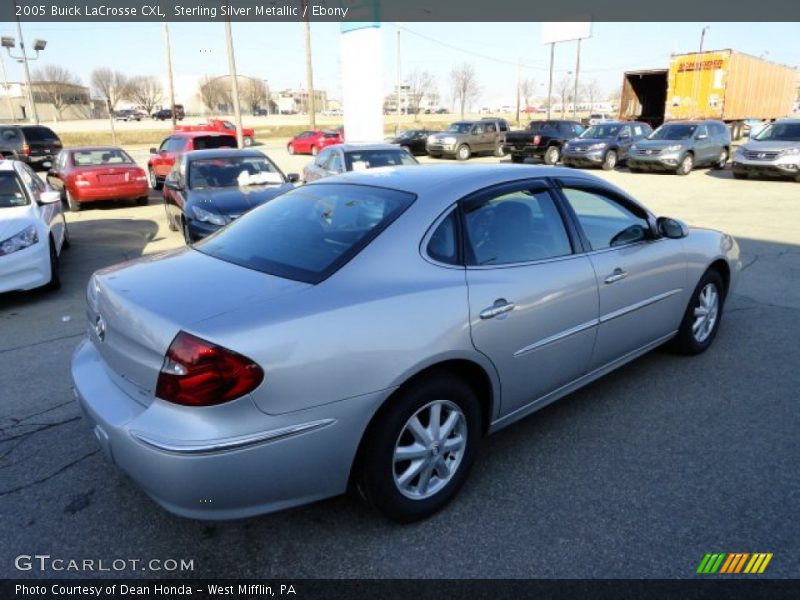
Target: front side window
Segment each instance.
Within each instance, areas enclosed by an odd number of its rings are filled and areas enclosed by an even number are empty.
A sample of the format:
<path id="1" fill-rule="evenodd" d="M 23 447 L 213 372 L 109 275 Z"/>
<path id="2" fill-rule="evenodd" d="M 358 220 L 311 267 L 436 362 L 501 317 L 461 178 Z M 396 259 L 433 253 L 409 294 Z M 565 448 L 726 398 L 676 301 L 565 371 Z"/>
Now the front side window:
<path id="1" fill-rule="evenodd" d="M 562 219 L 549 192 L 545 190 L 533 191 L 521 190 L 496 196 L 466 210 L 465 225 L 472 263 L 479 266 L 490 266 L 542 260 L 572 254 L 572 248 Z"/>
<path id="2" fill-rule="evenodd" d="M 563 192 L 575 213 L 580 224 L 590 243 L 592 250 L 600 250 L 616 246 L 642 241 L 648 239 L 649 225 L 646 218 L 638 215 L 612 198 L 600 192 L 565 187 Z"/>
<path id="3" fill-rule="evenodd" d="M 323 183 L 297 188 L 249 212 L 218 232 L 195 244 L 194 248 L 213 257 L 255 270 L 290 279 L 311 283 L 317 283 L 327 278 L 360 252 L 414 202 L 415 196 L 407 192 L 367 186 Z"/>

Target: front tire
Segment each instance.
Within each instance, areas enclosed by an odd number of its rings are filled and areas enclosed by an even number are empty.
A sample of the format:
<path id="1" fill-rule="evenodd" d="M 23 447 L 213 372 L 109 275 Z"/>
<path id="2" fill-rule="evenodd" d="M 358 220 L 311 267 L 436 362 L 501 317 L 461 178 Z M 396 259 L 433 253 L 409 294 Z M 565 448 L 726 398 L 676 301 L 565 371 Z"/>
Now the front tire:
<path id="1" fill-rule="evenodd" d="M 702 353 L 709 348 L 717 334 L 724 304 L 725 290 L 722 278 L 718 271 L 712 269 L 705 273 L 696 287 L 693 293 L 674 343 L 675 348 L 681 353 L 688 355 L 694 355 Z"/>
<path id="2" fill-rule="evenodd" d="M 552 146 L 547 149 L 544 156 L 544 160 L 545 164 L 550 165 L 556 165 L 560 158 L 560 149 L 556 146 Z"/>
<path id="3" fill-rule="evenodd" d="M 456 156 L 457 160 L 462 161 L 468 160 L 471 155 L 471 151 L 469 145 L 463 144 L 457 148 L 456 152 Z"/>
<path id="4" fill-rule="evenodd" d="M 604 158 L 603 162 L 601 166 L 603 170 L 609 171 L 614 169 L 618 162 L 618 157 L 617 152 L 613 150 L 609 150 L 606 154 Z"/>
<path id="5" fill-rule="evenodd" d="M 358 469 L 358 485 L 366 499 L 387 518 L 405 523 L 427 518 L 443 508 L 456 494 L 465 481 L 477 453 L 481 434 L 481 411 L 476 393 L 462 380 L 444 373 L 414 383 L 390 401 L 374 420 L 367 432 L 360 453 L 362 459 Z"/>
<path id="6" fill-rule="evenodd" d="M 692 154 L 688 153 L 683 157 L 676 170 L 676 174 L 680 176 L 685 176 L 689 174 L 693 169 L 694 165 L 694 158 Z"/>

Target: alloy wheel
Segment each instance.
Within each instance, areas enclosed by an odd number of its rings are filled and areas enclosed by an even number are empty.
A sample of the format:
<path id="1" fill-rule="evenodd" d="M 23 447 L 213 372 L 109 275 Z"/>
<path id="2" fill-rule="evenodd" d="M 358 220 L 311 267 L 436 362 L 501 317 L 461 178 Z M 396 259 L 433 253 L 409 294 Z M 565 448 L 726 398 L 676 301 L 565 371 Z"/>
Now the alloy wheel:
<path id="1" fill-rule="evenodd" d="M 396 487 L 403 496 L 413 500 L 422 500 L 432 497 L 444 488 L 453 477 L 460 466 L 466 450 L 467 434 L 467 423 L 464 414 L 458 405 L 448 400 L 435 400 L 422 407 L 411 416 L 403 427 L 395 445 L 393 456 L 393 474 Z"/>
<path id="2" fill-rule="evenodd" d="M 719 310 L 719 294 L 715 283 L 708 283 L 703 288 L 698 297 L 698 301 L 693 312 L 694 318 L 692 326 L 692 332 L 693 336 L 698 343 L 702 343 L 706 341 L 713 331 L 716 324 Z"/>

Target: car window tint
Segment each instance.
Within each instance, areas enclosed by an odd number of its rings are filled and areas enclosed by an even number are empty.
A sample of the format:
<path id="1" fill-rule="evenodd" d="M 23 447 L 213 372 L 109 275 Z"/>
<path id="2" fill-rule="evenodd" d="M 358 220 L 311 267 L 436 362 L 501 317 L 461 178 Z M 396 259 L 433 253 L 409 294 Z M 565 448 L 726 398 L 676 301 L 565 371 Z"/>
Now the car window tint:
<path id="1" fill-rule="evenodd" d="M 59 139 L 52 130 L 43 126 L 28 126 L 23 128 L 25 138 L 29 141 L 39 142 L 56 141 Z"/>
<path id="2" fill-rule="evenodd" d="M 388 166 L 416 165 L 419 162 L 406 151 L 401 149 L 387 149 L 385 150 L 373 150 L 353 151 L 345 153 L 346 170 L 353 171 Z"/>
<path id="3" fill-rule="evenodd" d="M 332 274 L 357 254 L 401 214 L 414 201 L 415 196 L 407 192 L 359 185 L 327 184 L 316 184 L 295 189 L 247 213 L 219 232 L 196 244 L 194 248 L 211 256 L 249 268 L 278 276 L 310 283 L 318 283 Z"/>
<path id="4" fill-rule="evenodd" d="M 226 135 L 220 136 L 203 136 L 194 138 L 194 142 L 193 146 L 195 150 L 225 148 L 237 148 L 237 141 L 234 137 Z"/>
<path id="5" fill-rule="evenodd" d="M 598 250 L 620 245 L 641 241 L 647 238 L 649 227 L 647 220 L 636 215 L 627 208 L 610 197 L 596 191 L 589 191 L 566 187 L 563 192 L 573 209 L 583 230 L 587 237 L 593 250 Z"/>
<path id="6" fill-rule="evenodd" d="M 0 171 L 0 209 L 21 206 L 25 206 L 29 204 L 29 199 L 22 189 L 20 180 L 16 173 L 12 171 Z"/>
<path id="7" fill-rule="evenodd" d="M 456 212 L 452 211 L 438 226 L 429 241 L 427 248 L 427 253 L 432 259 L 449 264 L 457 264 Z"/>
<path id="8" fill-rule="evenodd" d="M 129 164 L 133 163 L 133 159 L 126 153 L 120 149 L 112 148 L 102 149 L 98 149 L 76 150 L 71 152 L 74 166 L 97 166 L 111 164 Z"/>
<path id="9" fill-rule="evenodd" d="M 476 265 L 498 265 L 547 259 L 570 254 L 572 250 L 562 219 L 549 192 L 522 190 L 492 198 L 475 207 L 471 207 L 466 214 L 466 230 L 472 254 Z"/>
<path id="10" fill-rule="evenodd" d="M 21 138 L 19 133 L 16 129 L 12 128 L 7 128 L 2 130 L 2 143 L 5 145 L 12 145 L 12 146 L 21 142 Z"/>

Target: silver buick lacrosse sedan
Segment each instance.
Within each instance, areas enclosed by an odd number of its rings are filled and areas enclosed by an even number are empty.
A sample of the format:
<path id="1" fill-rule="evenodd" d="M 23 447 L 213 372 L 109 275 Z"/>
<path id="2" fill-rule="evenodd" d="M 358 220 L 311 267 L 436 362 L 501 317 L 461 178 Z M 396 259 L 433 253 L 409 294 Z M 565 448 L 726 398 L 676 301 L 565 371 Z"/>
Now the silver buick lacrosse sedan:
<path id="1" fill-rule="evenodd" d="M 347 174 L 297 188 L 252 211 L 193 246 L 136 260 L 96 272 L 87 287 L 89 334 L 75 352 L 71 369 L 77 398 L 107 456 L 168 511 L 193 518 L 226 519 L 268 512 L 337 495 L 351 486 L 388 518 L 406 522 L 427 517 L 450 502 L 466 479 L 482 438 L 667 342 L 686 355 L 706 351 L 717 334 L 724 305 L 741 268 L 738 244 L 728 235 L 655 215 L 621 190 L 590 174 L 540 166 L 458 164 L 388 168 Z"/>

